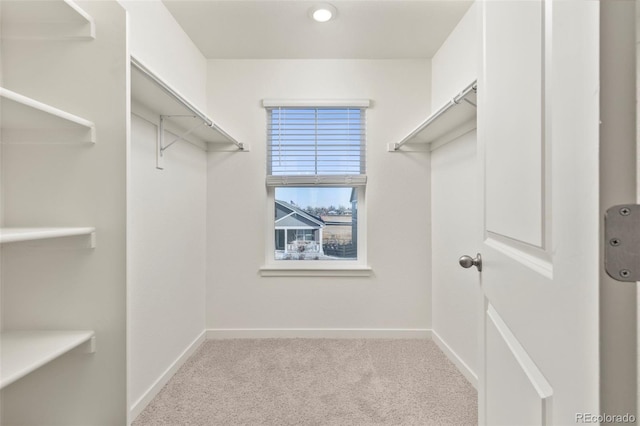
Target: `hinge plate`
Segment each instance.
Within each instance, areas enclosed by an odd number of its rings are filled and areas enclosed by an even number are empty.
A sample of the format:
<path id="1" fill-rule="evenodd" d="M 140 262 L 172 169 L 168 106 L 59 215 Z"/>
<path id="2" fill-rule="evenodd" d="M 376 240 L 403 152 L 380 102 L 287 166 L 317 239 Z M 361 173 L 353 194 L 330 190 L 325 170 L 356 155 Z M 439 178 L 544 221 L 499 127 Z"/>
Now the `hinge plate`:
<path id="1" fill-rule="evenodd" d="M 640 205 L 629 204 L 613 206 L 606 211 L 605 218 L 605 239 L 604 243 L 605 249 L 605 269 L 608 275 L 616 280 L 626 282 L 633 282 L 640 281 Z"/>

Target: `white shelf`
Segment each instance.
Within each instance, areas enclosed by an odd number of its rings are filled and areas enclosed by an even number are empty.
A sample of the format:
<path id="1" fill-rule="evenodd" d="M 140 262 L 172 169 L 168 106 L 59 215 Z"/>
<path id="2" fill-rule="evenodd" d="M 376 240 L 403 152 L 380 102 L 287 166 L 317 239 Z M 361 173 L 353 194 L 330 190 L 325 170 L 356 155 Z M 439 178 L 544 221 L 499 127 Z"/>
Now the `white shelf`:
<path id="1" fill-rule="evenodd" d="M 63 237 L 89 235 L 92 235 L 92 248 L 94 245 L 94 239 L 95 227 L 71 227 L 69 228 L 0 228 L 0 243 L 6 243 L 37 240 Z"/>
<path id="2" fill-rule="evenodd" d="M 2 112 L 0 126 L 2 130 L 2 143 L 34 142 L 69 143 L 69 141 L 95 143 L 95 124 L 88 120 L 4 88 L 0 88 L 0 108 Z"/>
<path id="3" fill-rule="evenodd" d="M 38 0 L 34 1 L 7 1 L 2 3 L 2 39 L 38 40 L 55 40 L 78 39 L 83 40 L 95 38 L 95 23 L 91 16 L 82 9 L 72 0 Z"/>
<path id="4" fill-rule="evenodd" d="M 217 125 L 214 121 L 199 110 L 183 96 L 174 90 L 158 76 L 132 57 L 131 78 L 131 89 L 132 99 L 147 109 L 160 116 L 190 116 L 195 118 L 183 117 L 166 118 L 165 123 L 170 122 L 170 128 L 174 131 L 186 132 L 204 121 L 208 121 L 212 126 L 204 124 L 189 133 L 204 142 L 211 144 L 220 144 L 235 145 L 243 151 L 248 151 L 248 145 L 240 143 Z"/>
<path id="5" fill-rule="evenodd" d="M 477 98 L 475 89 L 476 83 L 475 81 L 469 85 L 458 95 L 427 118 L 410 133 L 398 143 L 389 145 L 389 151 L 398 151 L 401 145 L 417 143 L 428 144 L 435 142 L 441 142 L 449 135 L 456 135 L 455 130 L 469 123 L 475 123 L 477 112 Z"/>
<path id="6" fill-rule="evenodd" d="M 94 331 L 11 331 L 0 333 L 0 388 L 7 386 L 80 345 L 93 340 L 95 336 Z M 95 350 L 92 342 L 90 352 Z"/>

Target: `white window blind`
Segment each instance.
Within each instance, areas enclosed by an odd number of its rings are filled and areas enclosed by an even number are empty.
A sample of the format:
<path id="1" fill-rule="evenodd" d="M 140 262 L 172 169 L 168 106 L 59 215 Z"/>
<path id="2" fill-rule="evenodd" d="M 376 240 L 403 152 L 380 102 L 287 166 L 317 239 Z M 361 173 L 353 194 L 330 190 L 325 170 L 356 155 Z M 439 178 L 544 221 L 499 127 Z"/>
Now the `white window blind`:
<path id="1" fill-rule="evenodd" d="M 314 185 L 327 186 L 361 186 L 366 184 L 365 107 L 267 107 L 268 118 L 267 131 L 268 135 L 267 186 L 297 185 L 308 186 Z"/>

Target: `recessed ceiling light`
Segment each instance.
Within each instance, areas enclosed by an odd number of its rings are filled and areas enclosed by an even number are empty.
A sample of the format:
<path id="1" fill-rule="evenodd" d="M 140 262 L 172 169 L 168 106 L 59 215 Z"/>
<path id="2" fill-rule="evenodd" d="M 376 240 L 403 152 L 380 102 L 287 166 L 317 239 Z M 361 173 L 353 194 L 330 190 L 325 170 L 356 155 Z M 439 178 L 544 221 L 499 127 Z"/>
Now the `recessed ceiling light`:
<path id="1" fill-rule="evenodd" d="M 326 22 L 330 20 L 335 18 L 337 11 L 335 7 L 329 4 L 318 4 L 313 7 L 309 10 L 309 14 L 312 19 L 318 22 Z"/>

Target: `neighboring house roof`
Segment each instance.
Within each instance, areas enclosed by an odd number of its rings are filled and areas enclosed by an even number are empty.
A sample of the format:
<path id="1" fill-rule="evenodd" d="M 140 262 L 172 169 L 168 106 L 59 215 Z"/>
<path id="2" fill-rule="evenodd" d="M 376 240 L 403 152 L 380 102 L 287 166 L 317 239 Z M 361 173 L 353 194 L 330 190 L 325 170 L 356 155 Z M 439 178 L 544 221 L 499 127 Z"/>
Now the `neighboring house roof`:
<path id="1" fill-rule="evenodd" d="M 292 214 L 285 216 L 281 219 L 275 222 L 275 228 L 283 228 L 308 229 L 312 229 L 316 230 L 323 227 L 293 212 Z"/>
<path id="2" fill-rule="evenodd" d="M 321 228 L 325 226 L 325 222 L 321 219 L 306 212 L 294 205 L 280 200 L 275 200 L 276 206 L 276 226 L 288 226 L 292 227 L 298 225 L 310 226 L 316 228 Z"/>

